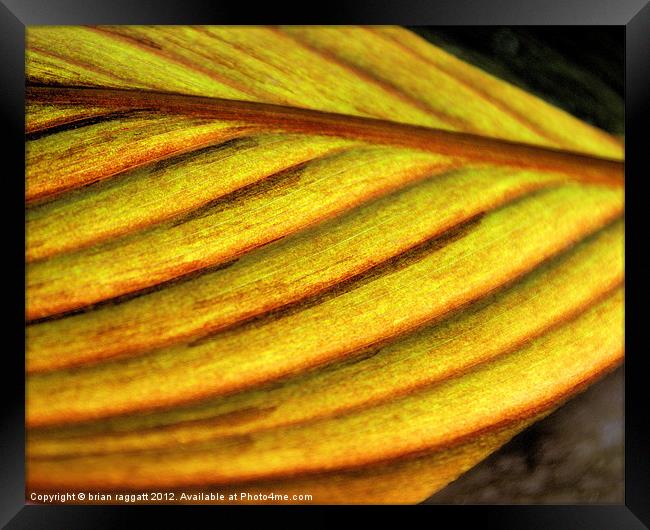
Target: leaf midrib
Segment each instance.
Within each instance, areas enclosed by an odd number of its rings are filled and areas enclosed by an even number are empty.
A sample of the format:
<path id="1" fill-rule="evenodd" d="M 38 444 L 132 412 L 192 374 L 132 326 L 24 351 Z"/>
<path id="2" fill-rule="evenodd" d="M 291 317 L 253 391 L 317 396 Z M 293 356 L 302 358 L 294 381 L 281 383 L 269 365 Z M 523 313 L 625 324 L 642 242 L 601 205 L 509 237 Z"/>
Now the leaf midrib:
<path id="1" fill-rule="evenodd" d="M 409 148 L 464 158 L 468 160 L 520 168 L 544 170 L 561 173 L 576 181 L 618 186 L 624 186 L 624 161 L 581 153 L 461 132 L 444 130 L 380 119 L 354 116 L 274 104 L 142 90 L 60 86 L 29 86 L 26 90 L 26 99 L 49 104 L 71 104 L 100 105 L 109 108 L 145 109 L 203 118 L 243 121 L 265 127 L 270 132 L 302 133 L 335 136 Z"/>

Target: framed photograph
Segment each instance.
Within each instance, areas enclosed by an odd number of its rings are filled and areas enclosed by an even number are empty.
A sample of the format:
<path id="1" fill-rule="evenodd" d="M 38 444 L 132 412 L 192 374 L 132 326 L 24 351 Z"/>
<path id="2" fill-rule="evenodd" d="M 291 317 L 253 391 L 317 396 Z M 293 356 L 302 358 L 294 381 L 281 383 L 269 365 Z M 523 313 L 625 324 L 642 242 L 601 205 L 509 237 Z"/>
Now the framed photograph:
<path id="1" fill-rule="evenodd" d="M 636 337 L 640 312 L 624 310 L 640 301 L 640 289 L 626 289 L 626 276 L 643 277 L 625 231 L 635 224 L 637 193 L 626 193 L 628 178 L 640 183 L 641 123 L 645 123 L 650 9 L 642 0 L 610 4 L 510 2 L 401 3 L 399 7 L 330 6 L 317 17 L 260 10 L 252 20 L 247 6 L 160 3 L 68 2 L 3 2 L 3 99 L 8 133 L 8 203 L 24 211 L 24 227 L 16 229 L 14 209 L 7 222 L 18 281 L 8 282 L 12 314 L 22 313 L 6 334 L 17 338 L 4 356 L 14 395 L 5 400 L 2 521 L 9 528 L 110 528 L 140 512 L 132 506 L 157 506 L 166 525 L 185 524 L 191 507 L 225 510 L 270 504 L 290 514 L 315 505 L 325 512 L 364 506 L 411 506 L 503 528 L 644 528 L 648 523 L 648 437 L 642 406 L 648 397 Z"/>

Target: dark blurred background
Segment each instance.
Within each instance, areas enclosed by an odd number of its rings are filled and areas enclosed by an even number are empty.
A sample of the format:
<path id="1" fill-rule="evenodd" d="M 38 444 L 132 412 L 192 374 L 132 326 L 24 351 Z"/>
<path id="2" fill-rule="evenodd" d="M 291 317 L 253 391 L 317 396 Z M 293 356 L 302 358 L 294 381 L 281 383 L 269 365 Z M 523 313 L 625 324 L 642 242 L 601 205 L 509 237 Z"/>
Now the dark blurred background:
<path id="1" fill-rule="evenodd" d="M 624 135 L 624 56 L 625 30 L 623 26 L 599 26 L 509 27 L 490 26 L 460 27 L 447 26 L 438 28 L 426 27 L 408 27 L 414 32 L 458 57 L 541 98 L 594 125 L 616 135 Z"/>
<path id="2" fill-rule="evenodd" d="M 624 383 L 623 368 L 619 368 L 546 418 L 520 434 L 487 459 L 427 500 L 426 504 L 541 504 L 624 503 Z M 624 135 L 624 28 L 617 26 L 497 27 L 414 27 L 408 28 L 460 58 L 541 98 L 585 121 L 618 136 Z"/>

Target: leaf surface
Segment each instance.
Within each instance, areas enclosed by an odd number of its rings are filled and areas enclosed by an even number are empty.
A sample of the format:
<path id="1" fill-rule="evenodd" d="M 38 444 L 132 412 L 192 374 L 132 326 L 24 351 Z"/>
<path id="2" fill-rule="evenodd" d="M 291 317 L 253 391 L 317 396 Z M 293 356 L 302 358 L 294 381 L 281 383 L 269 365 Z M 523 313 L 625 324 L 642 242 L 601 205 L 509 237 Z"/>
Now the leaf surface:
<path id="1" fill-rule="evenodd" d="M 125 453 L 31 461 L 31 480 L 48 487 L 48 476 L 54 477 L 57 484 L 67 487 L 144 487 L 207 482 L 213 484 L 354 467 L 450 446 L 459 441 L 526 415 L 530 416 L 554 405 L 581 384 L 609 369 L 622 353 L 622 292 L 619 291 L 572 322 L 534 341 L 528 346 L 512 355 L 505 356 L 460 378 L 358 413 L 240 437 L 198 443 L 182 451 L 168 449 L 145 451 L 134 456 Z M 499 404 L 499 415 L 495 415 L 495 403 Z M 160 465 L 161 459 L 167 462 L 163 469 Z"/>
<path id="2" fill-rule="evenodd" d="M 263 388 L 194 406 L 138 416 L 120 416 L 103 421 L 76 425 L 32 437 L 32 454 L 55 455 L 170 446 L 227 435 L 242 434 L 331 415 L 383 401 L 459 375 L 471 368 L 517 348 L 561 323 L 572 318 L 620 286 L 623 278 L 623 257 L 620 251 L 622 224 L 616 223 L 501 292 L 446 320 L 415 331 L 401 340 L 356 354 L 349 363 L 335 364 L 330 368 L 299 376 L 273 388 Z M 482 349 L 475 348 L 476 342 L 484 345 Z M 606 269 L 607 275 L 597 273 Z"/>
<path id="3" fill-rule="evenodd" d="M 30 27 L 27 32 L 26 187 L 28 481 L 31 487 L 115 489 L 162 487 L 179 492 L 254 486 L 261 491 L 314 492 L 319 502 L 415 502 L 447 484 L 517 433 L 622 361 L 624 205 L 623 146 L 619 140 L 423 41 L 405 29 L 385 27 L 313 27 L 104 26 L 98 27 Z"/>

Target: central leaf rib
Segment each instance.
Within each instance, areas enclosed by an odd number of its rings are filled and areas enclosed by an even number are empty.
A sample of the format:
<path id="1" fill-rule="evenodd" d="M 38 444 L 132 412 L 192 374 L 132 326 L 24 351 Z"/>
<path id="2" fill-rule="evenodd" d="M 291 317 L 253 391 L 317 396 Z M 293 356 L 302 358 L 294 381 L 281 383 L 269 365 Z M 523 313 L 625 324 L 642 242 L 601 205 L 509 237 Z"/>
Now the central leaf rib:
<path id="1" fill-rule="evenodd" d="M 378 119 L 344 115 L 281 105 L 178 94 L 118 89 L 96 89 L 92 88 L 32 86 L 27 88 L 27 99 L 49 104 L 98 105 L 108 108 L 144 109 L 203 118 L 230 120 L 261 126 L 270 132 L 280 132 L 328 135 L 396 146 L 413 148 L 445 155 L 462 157 L 468 160 L 519 168 L 552 171 L 564 174 L 576 181 L 620 186 L 624 186 L 624 165 L 622 161 L 488 137 L 464 132 L 456 132 Z"/>

